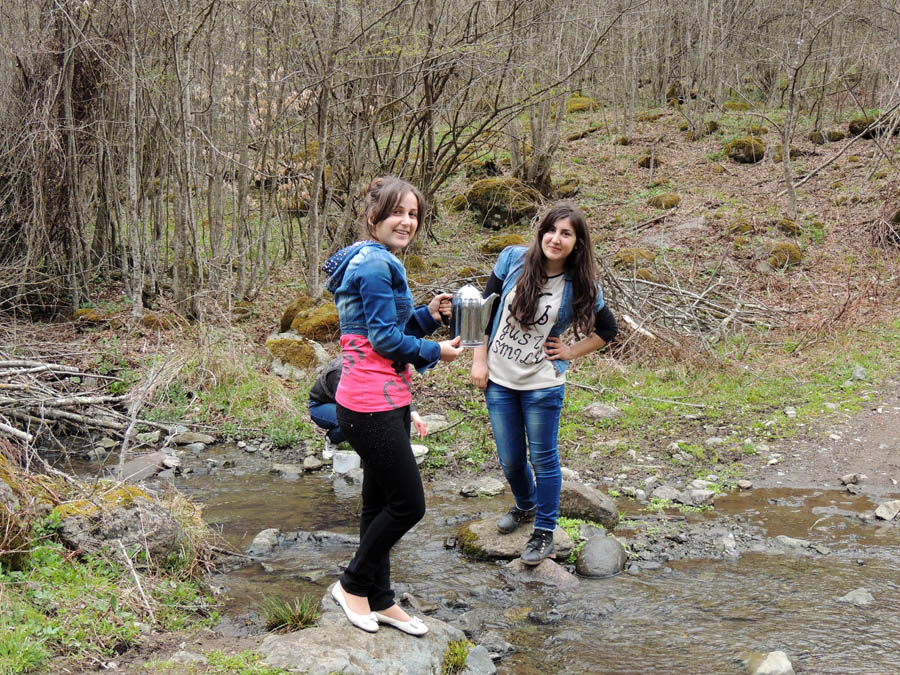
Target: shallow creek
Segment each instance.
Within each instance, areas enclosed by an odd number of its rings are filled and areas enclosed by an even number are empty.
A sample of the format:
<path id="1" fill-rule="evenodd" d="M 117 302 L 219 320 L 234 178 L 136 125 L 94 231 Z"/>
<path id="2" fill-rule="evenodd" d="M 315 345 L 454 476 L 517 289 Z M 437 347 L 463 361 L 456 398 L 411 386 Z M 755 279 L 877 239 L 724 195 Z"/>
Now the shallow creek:
<path id="1" fill-rule="evenodd" d="M 786 651 L 798 673 L 900 673 L 900 527 L 861 522 L 855 514 L 875 508 L 868 498 L 835 491 L 754 490 L 719 498 L 714 512 L 689 516 L 701 520 L 738 517 L 770 539 L 782 534 L 828 546 L 830 553 L 747 553 L 731 561 L 703 559 L 668 562 L 659 569 L 600 580 L 583 579 L 577 590 L 567 592 L 537 584 L 523 585 L 506 578 L 502 564 L 471 561 L 445 544 L 463 521 L 481 514 L 502 514 L 511 498 L 463 499 L 450 488 L 428 488 L 428 514 L 400 543 L 392 555 L 393 578 L 441 619 L 476 628 L 472 638 L 476 643 L 491 631 L 517 649 L 497 663 L 500 674 L 543 673 L 746 673 L 743 657 L 749 652 Z M 236 549 L 243 551 L 258 531 L 275 526 L 285 533 L 320 530 L 356 533 L 357 490 L 336 491 L 327 473 L 307 475 L 292 482 L 265 472 L 269 462 L 222 445 L 203 457 L 236 458 L 237 468 L 177 478 L 177 487 L 206 505 L 204 515 Z M 353 547 L 294 544 L 280 547 L 265 561 L 251 562 L 220 579 L 229 596 L 226 613 L 237 620 L 264 595 L 321 597 L 352 554 Z M 861 586 L 869 590 L 875 601 L 866 608 L 840 602 L 836 599 Z"/>

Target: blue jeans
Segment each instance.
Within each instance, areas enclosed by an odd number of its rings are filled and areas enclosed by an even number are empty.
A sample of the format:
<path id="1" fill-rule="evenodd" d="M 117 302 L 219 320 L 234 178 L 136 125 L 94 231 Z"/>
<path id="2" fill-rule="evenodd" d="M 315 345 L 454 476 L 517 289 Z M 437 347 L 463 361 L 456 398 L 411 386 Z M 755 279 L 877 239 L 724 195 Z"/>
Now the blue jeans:
<path id="1" fill-rule="evenodd" d="M 310 400 L 308 406 L 310 417 L 317 426 L 326 430 L 328 439 L 335 444 L 343 442 L 345 438 L 337 421 L 335 403 L 323 403 Z"/>
<path id="2" fill-rule="evenodd" d="M 557 442 L 559 422 L 564 396 L 564 385 L 542 389 L 522 391 L 508 388 L 489 381 L 485 395 L 500 463 L 515 498 L 516 506 L 524 511 L 537 506 L 534 528 L 553 531 L 556 527 L 561 489 L 561 472 Z"/>

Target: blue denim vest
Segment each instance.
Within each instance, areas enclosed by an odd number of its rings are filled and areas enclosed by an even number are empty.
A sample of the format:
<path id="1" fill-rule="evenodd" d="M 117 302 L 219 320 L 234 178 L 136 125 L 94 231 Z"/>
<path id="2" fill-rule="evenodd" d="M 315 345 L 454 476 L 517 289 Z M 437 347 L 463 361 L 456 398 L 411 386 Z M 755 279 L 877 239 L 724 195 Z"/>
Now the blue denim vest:
<path id="1" fill-rule="evenodd" d="M 502 288 L 500 300 L 501 305 L 495 315 L 491 329 L 489 343 L 494 339 L 504 304 L 509 293 L 515 286 L 516 282 L 524 270 L 524 264 L 527 248 L 523 246 L 509 246 L 502 251 L 493 269 L 493 273 L 502 283 Z M 551 328 L 549 337 L 558 337 L 574 323 L 574 312 L 572 304 L 572 281 L 570 273 L 567 268 L 564 273 L 565 283 L 556 323 Z M 551 361 L 558 374 L 564 373 L 568 367 L 568 361 L 559 359 Z M 601 287 L 597 284 L 598 295 L 594 309 L 595 313 L 600 311 L 605 305 Z"/>

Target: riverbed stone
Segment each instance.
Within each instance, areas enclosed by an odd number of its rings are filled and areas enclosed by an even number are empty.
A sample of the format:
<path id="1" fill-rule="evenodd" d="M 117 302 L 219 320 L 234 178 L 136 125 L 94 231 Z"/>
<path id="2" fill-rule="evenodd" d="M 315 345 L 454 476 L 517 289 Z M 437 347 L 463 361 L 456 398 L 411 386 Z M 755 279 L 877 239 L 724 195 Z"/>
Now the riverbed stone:
<path id="1" fill-rule="evenodd" d="M 768 653 L 751 655 L 748 661 L 748 667 L 749 675 L 795 675 L 795 672 L 790 661 L 784 651 L 774 651 Z"/>
<path id="2" fill-rule="evenodd" d="M 511 560 L 504 568 L 508 577 L 516 581 L 524 583 L 531 582 L 537 582 L 562 589 L 571 589 L 579 586 L 579 579 L 551 559 L 547 558 L 536 565 L 531 566 L 524 563 L 519 559 Z"/>
<path id="3" fill-rule="evenodd" d="M 582 415 L 588 419 L 599 420 L 615 419 L 622 416 L 622 411 L 615 406 L 599 402 L 595 402 L 585 407 L 582 411 Z"/>
<path id="4" fill-rule="evenodd" d="M 663 485 L 653 489 L 650 495 L 653 498 L 666 501 L 674 501 L 681 498 L 681 494 L 679 490 L 673 486 Z"/>
<path id="5" fill-rule="evenodd" d="M 268 666 L 282 668 L 290 672 L 323 675 L 340 672 L 349 675 L 364 675 L 372 673 L 382 673 L 394 675 L 419 675 L 429 673 L 440 673 L 443 656 L 450 642 L 466 639 L 463 631 L 433 617 L 423 617 L 430 631 L 419 638 L 411 638 L 388 626 L 383 626 L 374 634 L 366 633 L 351 625 L 342 612 L 331 600 L 330 589 L 321 600 L 322 614 L 317 626 L 300 631 L 266 637 L 258 648 Z M 487 649 L 481 646 L 470 649 L 465 672 L 471 675 L 490 675 L 496 672 Z"/>
<path id="6" fill-rule="evenodd" d="M 434 434 L 447 428 L 450 424 L 446 416 L 434 413 L 430 413 L 421 415 L 422 419 L 427 423 L 429 435 Z M 414 425 L 411 425 L 410 433 L 411 439 L 418 439 L 419 437 L 418 433 Z"/>
<path id="7" fill-rule="evenodd" d="M 583 519 L 593 521 L 602 525 L 608 529 L 614 529 L 618 522 L 618 509 L 613 498 L 593 488 L 578 482 L 570 481 L 562 481 L 559 511 L 560 516 Z"/>
<path id="8" fill-rule="evenodd" d="M 894 500 L 892 501 L 884 502 L 877 507 L 875 511 L 875 516 L 881 519 L 888 521 L 894 520 L 900 512 L 900 500 Z"/>
<path id="9" fill-rule="evenodd" d="M 177 445 L 188 445 L 194 443 L 202 443 L 206 445 L 212 444 L 216 441 L 215 437 L 208 434 L 193 432 L 184 432 L 176 434 L 171 437 L 172 442 Z"/>
<path id="10" fill-rule="evenodd" d="M 183 450 L 192 454 L 196 456 L 206 451 L 207 447 L 207 444 L 199 442 L 183 445 Z"/>
<path id="11" fill-rule="evenodd" d="M 620 542 L 613 537 L 609 536 L 594 536 L 588 540 L 578 553 L 576 564 L 576 571 L 581 575 L 587 577 L 601 578 L 613 576 L 621 572 L 624 568 L 628 556 Z"/>
<path id="12" fill-rule="evenodd" d="M 314 456 L 307 456 L 303 462 L 303 469 L 306 471 L 315 471 L 321 469 L 324 464 L 321 460 Z"/>
<path id="13" fill-rule="evenodd" d="M 516 648 L 508 642 L 498 633 L 494 631 L 488 631 L 481 634 L 480 644 L 487 649 L 492 660 L 499 660 L 515 652 Z"/>
<path id="14" fill-rule="evenodd" d="M 246 551 L 247 555 L 254 556 L 260 556 L 267 555 L 272 552 L 278 543 L 281 532 L 278 528 L 269 528 L 259 532 L 251 542 Z"/>
<path id="15" fill-rule="evenodd" d="M 874 598 L 867 588 L 859 588 L 849 592 L 837 600 L 838 602 L 852 604 L 858 606 L 866 606 L 870 605 L 874 602 Z"/>
<path id="16" fill-rule="evenodd" d="M 690 491 L 690 501 L 693 505 L 698 506 L 711 505 L 717 495 L 714 491 L 706 489 L 695 489 Z"/>
<path id="17" fill-rule="evenodd" d="M 275 463 L 270 469 L 269 473 L 276 473 L 282 475 L 283 477 L 292 476 L 296 476 L 304 473 L 304 469 L 303 465 L 292 463 Z"/>
<path id="18" fill-rule="evenodd" d="M 503 534 L 498 531 L 496 524 L 502 514 L 497 514 L 487 518 L 470 522 L 462 526 L 458 532 L 457 543 L 466 554 L 478 559 L 513 559 L 519 557 L 532 533 L 533 529 L 530 524 L 521 527 L 513 533 Z M 573 547 L 572 539 L 561 527 L 557 527 L 554 532 L 554 555 L 559 559 L 565 559 Z"/>
<path id="19" fill-rule="evenodd" d="M 490 497 L 497 496 L 504 493 L 506 487 L 505 483 L 493 477 L 484 477 L 484 478 L 465 484 L 460 490 L 461 495 L 467 497 L 477 497 L 481 496 Z"/>

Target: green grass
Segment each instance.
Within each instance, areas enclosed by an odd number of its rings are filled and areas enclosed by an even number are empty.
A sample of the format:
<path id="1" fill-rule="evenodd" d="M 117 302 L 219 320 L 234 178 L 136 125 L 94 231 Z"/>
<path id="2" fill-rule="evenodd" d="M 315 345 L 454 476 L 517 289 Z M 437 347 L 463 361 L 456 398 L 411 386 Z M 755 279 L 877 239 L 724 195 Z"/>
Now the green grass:
<path id="1" fill-rule="evenodd" d="M 276 632 L 287 632 L 300 630 L 315 625 L 321 614 L 318 608 L 318 603 L 307 596 L 303 596 L 290 602 L 278 597 L 268 597 L 263 599 L 260 604 L 260 609 L 265 619 L 265 630 Z"/>
<path id="2" fill-rule="evenodd" d="M 469 651 L 473 645 L 467 640 L 463 639 L 461 640 L 453 641 L 449 643 L 443 657 L 441 668 L 441 675 L 454 675 L 465 670 Z"/>
<path id="3" fill-rule="evenodd" d="M 185 664 L 168 661 L 154 661 L 144 664 L 142 669 L 148 672 L 179 673 L 203 675 L 285 675 L 290 672 L 279 668 L 267 666 L 261 662 L 263 658 L 259 653 L 252 651 L 246 651 L 236 654 L 225 654 L 217 649 L 205 654 L 206 663 Z"/>

